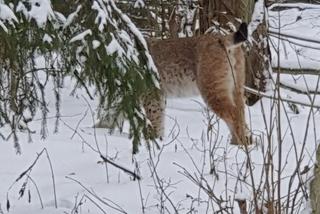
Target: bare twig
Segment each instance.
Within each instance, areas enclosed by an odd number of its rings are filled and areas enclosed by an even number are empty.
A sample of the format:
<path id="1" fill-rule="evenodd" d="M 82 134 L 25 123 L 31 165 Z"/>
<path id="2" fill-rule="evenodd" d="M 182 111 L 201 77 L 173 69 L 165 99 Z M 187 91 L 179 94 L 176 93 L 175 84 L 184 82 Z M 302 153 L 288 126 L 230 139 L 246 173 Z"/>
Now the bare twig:
<path id="1" fill-rule="evenodd" d="M 102 213 L 107 214 L 107 212 L 103 210 L 103 208 L 95 201 L 89 196 L 85 194 L 84 197 L 85 198 L 86 198 L 90 201 L 97 207 L 98 207 L 98 208 Z"/>
<path id="2" fill-rule="evenodd" d="M 79 126 L 83 120 L 84 120 L 87 115 L 88 111 L 88 109 L 87 109 L 80 120 L 78 122 L 75 129 L 74 128 L 74 133 L 72 134 L 71 139 L 73 139 L 73 138 L 76 134 L 76 132 L 79 127 Z"/>
<path id="3" fill-rule="evenodd" d="M 46 154 L 46 156 L 48 160 L 51 172 L 52 181 L 53 185 L 54 196 L 55 208 L 58 208 L 57 200 L 56 189 L 55 180 L 53 168 L 50 157 L 46 148 L 44 148 L 44 150 Z"/>
<path id="4" fill-rule="evenodd" d="M 4 212 L 1 207 L 1 202 L 0 204 L 0 214 L 4 214 Z"/>
<path id="5" fill-rule="evenodd" d="M 308 42 L 319 44 L 320 44 L 320 40 L 316 40 L 311 38 L 302 37 L 289 34 L 287 34 L 282 32 L 270 30 L 269 29 L 268 33 L 274 36 L 278 36 L 280 39 L 280 36 L 290 38 L 299 40 L 303 41 Z M 310 48 L 312 48 L 311 46 Z"/>
<path id="6" fill-rule="evenodd" d="M 119 165 L 105 157 L 101 154 L 100 153 L 100 158 L 105 162 L 110 164 L 119 169 L 120 169 L 126 173 L 133 177 L 134 181 L 136 179 L 141 180 L 141 177 L 139 175 L 124 167 Z"/>
<path id="7" fill-rule="evenodd" d="M 91 190 L 85 186 L 79 181 L 71 177 L 67 176 L 66 177 L 66 178 L 73 181 L 78 184 L 92 196 L 100 202 L 105 205 L 113 209 L 114 210 L 120 212 L 118 213 L 128 214 L 122 207 L 112 201 L 108 199 L 103 200 L 103 199 L 96 194 L 93 190 Z"/>
<path id="8" fill-rule="evenodd" d="M 158 192 L 159 190 L 160 195 L 165 197 L 166 200 L 168 200 L 171 206 L 174 211 L 175 214 L 177 214 L 179 213 L 177 208 L 176 207 L 176 206 L 170 198 L 169 195 L 171 195 L 167 193 L 166 190 L 167 187 L 164 186 L 164 182 L 159 176 L 156 169 L 156 165 L 153 160 L 152 155 L 150 149 L 149 152 L 149 166 L 152 173 L 152 177 L 155 185 L 156 185 L 157 189 Z M 163 204 L 164 202 L 165 201 L 161 199 L 161 209 L 164 209 L 165 207 Z M 170 184 L 169 182 L 168 187 Z"/>
<path id="9" fill-rule="evenodd" d="M 320 70 L 319 69 L 305 68 L 292 68 L 280 67 L 280 73 L 283 74 L 300 75 L 306 74 L 309 75 L 318 75 L 320 74 Z M 278 68 L 274 67 L 273 70 L 277 69 Z"/>
<path id="10" fill-rule="evenodd" d="M 277 98 L 277 97 L 269 95 L 263 92 L 259 91 L 256 90 L 248 87 L 245 87 L 245 90 L 250 93 L 263 97 L 274 100 L 278 99 Z M 308 103 L 298 101 L 284 98 L 281 97 L 280 99 L 285 102 L 292 103 L 308 107 L 312 107 L 315 108 L 320 109 L 320 106 Z"/>
<path id="11" fill-rule="evenodd" d="M 281 83 L 280 81 L 280 87 L 285 88 L 283 89 L 287 89 L 300 94 L 306 94 L 304 95 L 315 94 L 320 94 L 320 91 L 316 90 L 306 90 L 308 91 L 302 90 L 285 84 L 286 83 Z"/>
<path id="12" fill-rule="evenodd" d="M 87 87 L 87 85 L 79 75 L 77 71 L 75 71 L 73 72 L 78 81 L 84 88 L 87 94 L 91 100 L 95 100 L 94 99 L 89 90 Z"/>
<path id="13" fill-rule="evenodd" d="M 27 174 L 28 179 L 32 182 L 36 189 L 39 199 L 42 210 L 44 207 L 40 192 L 38 187 L 35 181 Z M 1 214 L 1 211 L 0 213 Z"/>
<path id="14" fill-rule="evenodd" d="M 138 182 L 139 192 L 141 204 L 142 213 L 145 214 L 145 208 L 143 195 L 142 191 L 141 182 L 139 179 Z M 136 170 L 135 170 L 139 175 L 140 173 L 140 171 L 139 166 L 137 160 L 135 160 Z"/>
<path id="15" fill-rule="evenodd" d="M 32 178 L 31 180 L 30 174 L 36 164 L 43 153 L 45 153 L 49 164 L 53 186 L 54 196 L 55 207 L 58 208 L 57 197 L 56 193 L 56 189 L 54 173 L 53 168 L 50 157 L 46 148 L 43 148 L 40 153 L 38 153 L 36 158 L 29 167 L 18 176 L 18 177 L 8 189 L 7 195 L 7 199 L 9 199 L 9 192 L 15 184 L 25 176 L 34 184 L 38 193 L 40 200 L 40 202 L 43 209 L 43 205 L 37 185 L 35 185 L 35 183 Z"/>

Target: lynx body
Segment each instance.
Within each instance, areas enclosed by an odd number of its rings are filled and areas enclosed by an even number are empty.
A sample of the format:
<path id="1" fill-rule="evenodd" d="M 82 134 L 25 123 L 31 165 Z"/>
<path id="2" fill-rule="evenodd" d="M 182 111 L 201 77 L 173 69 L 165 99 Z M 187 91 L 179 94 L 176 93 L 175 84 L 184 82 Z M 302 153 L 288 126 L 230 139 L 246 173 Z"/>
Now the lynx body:
<path id="1" fill-rule="evenodd" d="M 180 97 L 196 95 L 200 93 L 202 97 L 209 107 L 222 119 L 227 123 L 232 135 L 232 143 L 237 144 L 247 144 L 249 137 L 246 127 L 244 111 L 245 104 L 244 99 L 245 67 L 245 59 L 244 52 L 241 46 L 242 42 L 246 40 L 247 32 L 246 25 L 242 24 L 238 32 L 225 36 L 220 36 L 204 35 L 197 37 L 162 40 L 149 40 L 149 49 L 157 67 L 160 77 L 160 84 L 162 91 L 161 99 L 145 99 L 144 104 L 148 119 L 150 120 L 156 136 L 163 136 L 164 124 L 165 97 Z"/>
<path id="2" fill-rule="evenodd" d="M 192 96 L 200 94 L 209 107 L 227 124 L 232 135 L 232 144 L 246 144 L 251 142 L 251 138 L 246 127 L 244 111 L 245 104 L 244 99 L 245 67 L 245 56 L 241 44 L 247 39 L 247 28 L 246 24 L 241 24 L 238 32 L 225 36 L 204 35 L 196 37 L 161 40 L 148 40 L 149 50 L 158 69 L 160 80 L 161 93 L 159 97 L 152 94 L 143 98 L 143 104 L 146 110 L 147 116 L 151 123 L 150 132 L 151 138 L 164 136 L 164 116 L 166 97 L 181 97 Z M 101 120 L 95 127 L 111 128 L 114 124 L 114 119 Z M 117 117 L 118 123 L 123 119 Z"/>

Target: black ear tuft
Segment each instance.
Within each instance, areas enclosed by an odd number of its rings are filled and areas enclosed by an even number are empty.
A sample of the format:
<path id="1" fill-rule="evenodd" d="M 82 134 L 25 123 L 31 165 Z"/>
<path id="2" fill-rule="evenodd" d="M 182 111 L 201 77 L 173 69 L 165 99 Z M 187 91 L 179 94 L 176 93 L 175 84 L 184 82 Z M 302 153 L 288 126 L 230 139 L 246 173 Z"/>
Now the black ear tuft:
<path id="1" fill-rule="evenodd" d="M 234 44 L 240 43 L 241 42 L 246 41 L 248 36 L 247 25 L 246 23 L 242 23 L 239 28 L 237 32 L 234 35 Z"/>

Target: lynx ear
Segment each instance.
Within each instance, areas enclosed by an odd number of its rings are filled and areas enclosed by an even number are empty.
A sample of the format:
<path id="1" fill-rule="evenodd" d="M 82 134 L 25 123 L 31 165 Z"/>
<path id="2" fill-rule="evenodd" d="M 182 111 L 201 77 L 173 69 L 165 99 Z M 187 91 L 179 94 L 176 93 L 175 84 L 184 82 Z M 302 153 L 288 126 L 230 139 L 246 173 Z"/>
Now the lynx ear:
<path id="1" fill-rule="evenodd" d="M 246 23 L 242 23 L 239 28 L 237 32 L 234 35 L 234 44 L 236 44 L 246 41 L 247 39 L 248 34 L 247 25 Z"/>

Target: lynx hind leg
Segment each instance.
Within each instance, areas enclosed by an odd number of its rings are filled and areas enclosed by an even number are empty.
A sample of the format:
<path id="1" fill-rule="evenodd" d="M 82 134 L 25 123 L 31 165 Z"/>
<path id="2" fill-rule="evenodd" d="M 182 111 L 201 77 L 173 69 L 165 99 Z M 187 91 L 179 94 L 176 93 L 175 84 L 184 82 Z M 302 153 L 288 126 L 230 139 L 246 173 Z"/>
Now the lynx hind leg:
<path id="1" fill-rule="evenodd" d="M 247 127 L 245 123 L 245 121 L 241 122 L 236 119 L 230 122 L 226 122 L 228 126 L 231 133 L 231 144 L 236 145 L 249 145 L 253 143 L 252 140 L 251 134 Z"/>
<path id="2" fill-rule="evenodd" d="M 223 113 L 221 118 L 226 122 L 230 130 L 232 136 L 231 143 L 231 144 L 238 145 L 248 145 L 252 144 L 252 139 L 251 134 L 246 124 L 245 117 L 244 105 L 244 101 L 241 96 L 237 98 L 235 98 L 236 100 L 237 105 L 236 106 L 232 105 L 226 108 L 227 110 L 224 115 Z"/>
<path id="3" fill-rule="evenodd" d="M 223 96 L 221 92 L 220 94 L 210 95 L 215 98 L 211 100 L 209 94 L 206 100 L 209 106 L 227 125 L 232 135 L 231 144 L 240 145 L 246 145 L 251 144 L 251 138 L 249 132 L 247 131 L 244 112 L 244 103 L 243 96 L 239 95 L 240 96 L 234 96 L 234 101 L 231 100 L 229 96 Z"/>
<path id="4" fill-rule="evenodd" d="M 163 94 L 161 94 L 158 96 L 152 96 L 152 94 L 149 94 L 144 100 L 144 107 L 146 111 L 146 115 L 151 124 L 150 124 L 148 132 L 148 138 L 150 139 L 159 138 L 162 140 L 164 136 L 164 121 L 165 105 L 166 103 L 165 98 Z"/>

